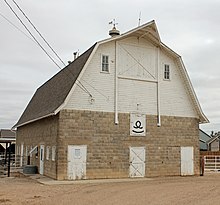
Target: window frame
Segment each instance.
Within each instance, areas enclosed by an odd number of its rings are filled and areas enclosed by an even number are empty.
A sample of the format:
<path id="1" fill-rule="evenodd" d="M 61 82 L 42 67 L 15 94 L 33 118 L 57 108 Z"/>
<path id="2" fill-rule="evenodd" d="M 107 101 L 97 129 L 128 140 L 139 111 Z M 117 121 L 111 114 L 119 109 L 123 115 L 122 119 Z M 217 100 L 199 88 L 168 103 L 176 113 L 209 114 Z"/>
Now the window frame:
<path id="1" fill-rule="evenodd" d="M 49 160 L 50 158 L 50 146 L 47 146 L 46 149 L 46 160 Z"/>
<path id="2" fill-rule="evenodd" d="M 52 146 L 51 160 L 54 161 L 56 160 L 56 146 Z"/>
<path id="3" fill-rule="evenodd" d="M 171 73 L 170 64 L 164 64 L 163 77 L 164 80 L 169 81 L 171 80 Z"/>
<path id="4" fill-rule="evenodd" d="M 32 145 L 30 145 L 30 149 L 29 154 L 31 158 L 32 157 L 32 153 L 30 153 L 30 152 L 32 149 Z"/>
<path id="5" fill-rule="evenodd" d="M 110 69 L 109 56 L 108 54 L 102 54 L 101 57 L 101 72 L 104 73 L 110 73 Z"/>

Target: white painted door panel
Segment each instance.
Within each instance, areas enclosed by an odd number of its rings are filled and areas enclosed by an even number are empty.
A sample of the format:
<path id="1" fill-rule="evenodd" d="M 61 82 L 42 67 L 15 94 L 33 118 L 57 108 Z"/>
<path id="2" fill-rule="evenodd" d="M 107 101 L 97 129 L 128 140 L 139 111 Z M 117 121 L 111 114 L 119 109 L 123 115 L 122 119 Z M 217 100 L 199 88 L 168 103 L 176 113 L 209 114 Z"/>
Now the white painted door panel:
<path id="1" fill-rule="evenodd" d="M 144 177 L 145 175 L 145 147 L 130 147 L 130 169 L 129 173 L 130 177 Z"/>
<path id="2" fill-rule="evenodd" d="M 193 147 L 181 147 L 181 175 L 184 176 L 190 175 L 194 175 L 194 160 Z"/>
<path id="3" fill-rule="evenodd" d="M 72 180 L 81 179 L 85 179 L 86 177 L 86 163 L 87 147 L 86 145 L 78 146 L 69 145 L 68 148 L 68 179 Z"/>

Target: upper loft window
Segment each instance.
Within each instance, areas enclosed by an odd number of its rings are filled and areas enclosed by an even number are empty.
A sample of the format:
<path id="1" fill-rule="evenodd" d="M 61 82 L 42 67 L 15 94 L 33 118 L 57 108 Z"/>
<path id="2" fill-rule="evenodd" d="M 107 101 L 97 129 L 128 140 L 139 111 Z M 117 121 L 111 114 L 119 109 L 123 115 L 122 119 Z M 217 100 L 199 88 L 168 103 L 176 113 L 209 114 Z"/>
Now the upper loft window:
<path id="1" fill-rule="evenodd" d="M 109 72 L 109 56 L 107 55 L 102 55 L 102 72 Z"/>
<path id="2" fill-rule="evenodd" d="M 170 65 L 166 64 L 164 66 L 164 80 L 170 80 Z"/>

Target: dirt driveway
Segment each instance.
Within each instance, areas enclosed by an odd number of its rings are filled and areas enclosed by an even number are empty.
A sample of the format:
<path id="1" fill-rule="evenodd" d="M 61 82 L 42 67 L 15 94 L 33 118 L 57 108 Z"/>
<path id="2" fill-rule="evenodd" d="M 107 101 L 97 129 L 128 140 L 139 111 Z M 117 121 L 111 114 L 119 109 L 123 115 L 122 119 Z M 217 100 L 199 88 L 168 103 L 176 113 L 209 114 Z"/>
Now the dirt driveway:
<path id="1" fill-rule="evenodd" d="M 56 185 L 49 185 L 41 184 L 29 177 L 4 178 L 0 178 L 0 205 L 4 204 L 9 205 L 55 205 L 67 204 L 80 205 L 111 205 L 137 205 L 141 204 L 160 205 L 172 205 L 176 204 L 180 205 L 182 204 L 187 205 L 191 204 L 206 205 L 220 205 L 220 173 L 208 174 L 202 177 L 180 177 L 158 178 L 149 179 L 141 181 L 136 181 L 136 180 L 125 182 L 110 182 L 107 180 L 104 182 L 76 184 Z"/>

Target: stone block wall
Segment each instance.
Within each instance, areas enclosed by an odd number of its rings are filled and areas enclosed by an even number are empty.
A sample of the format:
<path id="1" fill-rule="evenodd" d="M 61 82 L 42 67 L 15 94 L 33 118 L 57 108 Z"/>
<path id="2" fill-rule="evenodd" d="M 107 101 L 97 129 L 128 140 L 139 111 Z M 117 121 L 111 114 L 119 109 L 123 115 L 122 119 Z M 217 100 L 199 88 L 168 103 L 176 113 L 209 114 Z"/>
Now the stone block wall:
<path id="1" fill-rule="evenodd" d="M 138 137 L 130 136 L 130 113 L 119 114 L 119 125 L 114 125 L 114 113 L 88 111 L 70 110 L 62 110 L 59 115 L 59 127 L 57 153 L 58 151 L 57 166 L 57 179 L 62 180 L 67 178 L 67 165 L 68 145 L 87 145 L 87 160 L 86 179 L 102 178 L 125 178 L 129 177 L 129 146 L 146 146 L 146 177 L 163 176 L 169 176 L 180 175 L 180 146 L 192 146 L 194 149 L 194 173 L 199 175 L 199 131 L 198 120 L 193 118 L 162 116 L 161 119 L 161 127 L 157 127 L 157 116 L 146 115 L 146 121 L 147 129 L 146 136 Z"/>
<path id="2" fill-rule="evenodd" d="M 114 125 L 114 113 L 86 111 L 72 110 L 62 110 L 58 115 L 40 120 L 18 128 L 17 133 L 17 145 L 24 144 L 24 153 L 27 146 L 29 148 L 38 145 L 39 149 L 42 144 L 45 146 L 44 171 L 44 175 L 60 180 L 67 180 L 68 176 L 67 169 L 68 145 L 87 145 L 87 154 L 86 179 L 109 178 L 125 178 L 129 177 L 129 148 L 141 146 L 146 148 L 146 163 L 145 176 L 147 177 L 180 175 L 180 150 L 181 146 L 192 146 L 194 149 L 194 173 L 199 175 L 199 135 L 198 120 L 193 118 L 161 116 L 161 127 L 157 127 L 157 116 L 146 115 L 146 135 L 142 137 L 138 137 L 130 136 L 130 113 L 119 113 L 119 125 Z M 38 151 L 38 158 L 33 155 L 31 159 L 31 164 L 39 166 L 40 156 Z M 51 161 L 51 150 L 52 146 L 56 146 L 56 161 Z M 46 147 L 50 145 L 50 155 L 49 160 L 46 160 Z"/>
<path id="3" fill-rule="evenodd" d="M 28 124 L 21 127 L 18 127 L 17 131 L 16 142 L 16 146 L 21 146 L 21 144 L 23 144 L 24 150 L 23 165 L 27 164 L 26 148 L 27 150 L 28 148 L 27 152 L 29 153 L 31 148 L 35 147 L 37 144 L 38 148 L 38 153 L 36 156 L 34 153 L 30 159 L 30 163 L 33 165 L 37 165 L 39 170 L 40 154 L 40 145 L 44 145 L 44 175 L 48 176 L 52 178 L 56 179 L 56 161 L 52 161 L 51 158 L 51 154 L 52 146 L 56 146 L 57 142 L 58 124 L 58 116 L 53 116 L 55 117 L 50 117 L 31 123 Z M 50 145 L 50 151 L 49 160 L 46 160 L 46 147 Z"/>

